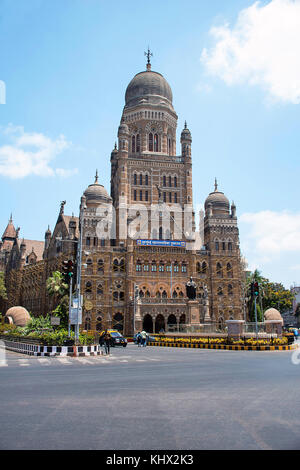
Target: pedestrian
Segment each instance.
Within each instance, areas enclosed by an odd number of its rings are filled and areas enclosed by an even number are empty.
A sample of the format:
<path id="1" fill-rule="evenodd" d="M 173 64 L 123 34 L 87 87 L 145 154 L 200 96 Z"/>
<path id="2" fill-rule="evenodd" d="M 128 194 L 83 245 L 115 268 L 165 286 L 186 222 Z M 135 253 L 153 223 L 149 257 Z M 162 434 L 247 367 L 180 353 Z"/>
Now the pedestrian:
<path id="1" fill-rule="evenodd" d="M 110 355 L 110 345 L 111 339 L 110 335 L 106 329 L 103 335 L 103 339 L 105 351 L 106 355 Z"/>
<path id="2" fill-rule="evenodd" d="M 141 334 L 142 333 L 138 332 L 136 337 L 137 341 L 138 347 L 141 347 L 141 343 L 142 339 Z"/>
<path id="3" fill-rule="evenodd" d="M 142 346 L 145 347 L 146 347 L 147 339 L 147 334 L 144 330 L 141 332 L 142 342 Z"/>

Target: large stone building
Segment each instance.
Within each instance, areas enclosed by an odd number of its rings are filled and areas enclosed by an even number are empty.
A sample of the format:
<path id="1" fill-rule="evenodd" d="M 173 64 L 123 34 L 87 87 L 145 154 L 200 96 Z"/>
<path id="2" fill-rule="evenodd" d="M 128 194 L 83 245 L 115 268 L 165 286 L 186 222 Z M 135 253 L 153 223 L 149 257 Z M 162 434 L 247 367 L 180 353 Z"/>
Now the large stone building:
<path id="1" fill-rule="evenodd" d="M 111 154 L 111 184 L 110 193 L 99 183 L 97 172 L 94 183 L 85 190 L 81 199 L 79 219 L 64 216 L 63 203 L 53 235 L 48 229 L 45 236 L 43 258 L 32 265 L 26 264 L 14 270 L 10 259 L 6 282 L 22 270 L 22 280 L 18 292 L 19 298 L 10 296 L 9 305 L 19 304 L 36 313 L 38 304 L 41 313 L 49 312 L 49 300 L 45 291 L 45 279 L 68 256 L 75 257 L 76 243 L 67 243 L 68 238 L 78 241 L 80 228 L 83 232 L 81 288 L 84 300 L 83 319 L 83 329 L 97 330 L 107 327 L 117 328 L 127 334 L 142 327 L 150 331 L 158 331 L 173 326 L 211 322 L 221 327 L 228 318 L 243 318 L 241 286 L 242 278 L 236 208 L 219 189 L 216 180 L 214 189 L 206 198 L 202 238 L 196 230 L 195 214 L 193 210 L 192 166 L 192 137 L 186 123 L 181 133 L 179 153 L 176 148 L 177 115 L 172 104 L 172 91 L 167 81 L 160 73 L 152 71 L 148 55 L 147 70 L 136 75 L 128 85 L 125 95 L 125 102 L 118 131 L 118 142 Z M 196 299 L 189 303 L 186 295 L 186 283 L 192 277 L 196 285 Z M 40 302 L 32 303 L 30 282 L 40 284 L 36 289 Z"/>

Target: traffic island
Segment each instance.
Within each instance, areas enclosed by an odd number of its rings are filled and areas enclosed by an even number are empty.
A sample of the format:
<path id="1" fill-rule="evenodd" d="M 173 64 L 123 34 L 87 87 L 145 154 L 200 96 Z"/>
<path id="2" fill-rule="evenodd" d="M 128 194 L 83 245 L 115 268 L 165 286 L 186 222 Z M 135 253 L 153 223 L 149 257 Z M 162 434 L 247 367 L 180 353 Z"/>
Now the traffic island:
<path id="1" fill-rule="evenodd" d="M 99 345 L 81 346 L 50 346 L 38 344 L 21 342 L 12 340 L 4 339 L 3 340 L 3 336 L 1 340 L 6 349 L 20 353 L 28 355 L 37 356 L 48 356 L 46 357 L 55 356 L 71 356 L 75 357 L 88 356 L 92 356 L 103 355 L 103 351 Z"/>

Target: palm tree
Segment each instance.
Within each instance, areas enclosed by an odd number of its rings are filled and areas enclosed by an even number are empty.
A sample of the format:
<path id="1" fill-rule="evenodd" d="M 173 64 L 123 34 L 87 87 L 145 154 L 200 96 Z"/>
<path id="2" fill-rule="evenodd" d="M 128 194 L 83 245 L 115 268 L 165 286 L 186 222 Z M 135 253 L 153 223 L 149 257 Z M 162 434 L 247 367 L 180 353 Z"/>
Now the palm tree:
<path id="1" fill-rule="evenodd" d="M 46 284 L 47 290 L 50 296 L 53 296 L 58 299 L 64 296 L 68 293 L 68 286 L 69 285 L 64 282 L 63 275 L 59 271 L 55 271 L 54 273 L 53 271 L 52 277 L 47 278 Z"/>

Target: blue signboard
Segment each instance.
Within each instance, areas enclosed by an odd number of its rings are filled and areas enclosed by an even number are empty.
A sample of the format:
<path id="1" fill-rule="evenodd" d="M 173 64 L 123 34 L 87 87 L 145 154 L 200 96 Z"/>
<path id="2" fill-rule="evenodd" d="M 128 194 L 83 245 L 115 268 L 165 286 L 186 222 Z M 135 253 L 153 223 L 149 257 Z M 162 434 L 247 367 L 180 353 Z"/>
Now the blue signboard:
<path id="1" fill-rule="evenodd" d="M 137 239 L 137 245 L 142 246 L 155 246 L 174 247 L 185 247 L 187 242 L 175 240 L 144 240 L 139 239 L 138 241 Z"/>

